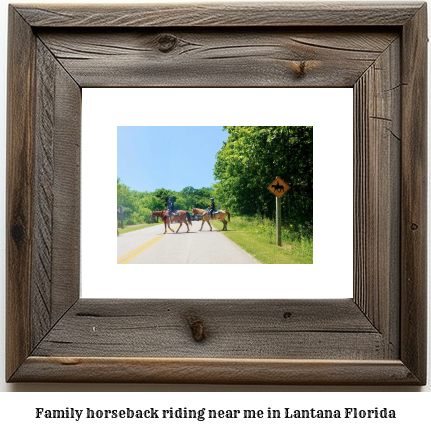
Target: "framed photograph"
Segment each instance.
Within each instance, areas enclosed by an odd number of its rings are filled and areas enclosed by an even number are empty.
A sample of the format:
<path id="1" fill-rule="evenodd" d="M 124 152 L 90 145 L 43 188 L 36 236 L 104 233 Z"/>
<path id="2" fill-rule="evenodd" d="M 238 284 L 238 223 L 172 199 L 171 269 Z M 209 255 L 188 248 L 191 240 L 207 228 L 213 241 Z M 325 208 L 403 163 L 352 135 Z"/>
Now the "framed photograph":
<path id="1" fill-rule="evenodd" d="M 427 20 L 426 3 L 393 3 L 364 3 L 224 3 L 137 5 L 10 5 L 9 10 L 7 129 L 7 181 L 6 222 L 7 254 L 6 381 L 12 382 L 112 382 L 327 385 L 426 385 L 427 205 Z M 328 299 L 268 298 L 241 299 L 227 298 L 84 298 L 81 294 L 81 157 L 82 93 L 85 88 L 190 88 L 323 88 L 353 88 L 353 179 L 353 282 L 353 297 Z M 167 125 L 174 114 L 167 105 L 160 113 Z M 266 276 L 266 283 L 287 283 L 286 277 Z M 322 288 L 331 284 L 331 275 L 319 277 Z M 337 229 L 336 214 L 330 229 Z"/>
<path id="2" fill-rule="evenodd" d="M 82 90 L 81 203 L 81 298 L 122 298 L 279 299 L 353 298 L 353 89 L 346 88 L 86 88 Z M 214 192 L 213 171 L 217 152 L 231 135 L 219 125 L 230 121 L 239 124 L 313 124 L 313 138 L 318 145 L 303 145 L 302 150 L 312 152 L 312 211 L 299 188 L 307 184 L 303 160 L 296 151 L 295 159 L 301 161 L 289 171 L 276 168 L 289 182 L 305 205 L 306 214 L 317 214 L 312 226 L 306 233 L 317 239 L 313 242 L 308 235 L 303 242 L 283 232 L 283 247 L 276 247 L 275 224 L 272 220 L 272 238 L 268 234 L 269 217 L 275 218 L 275 197 L 266 186 L 275 179 L 274 167 L 256 175 L 255 196 L 249 203 L 264 202 L 268 209 L 265 219 L 255 219 L 251 223 L 233 213 L 225 234 L 214 236 L 208 223 L 193 219 L 189 236 L 183 223 L 177 238 L 169 231 L 164 235 L 164 224 L 142 225 L 147 228 L 123 234 L 146 219 L 129 221 L 134 210 L 138 212 L 156 193 L 169 189 L 179 197 L 175 204 L 176 208 L 191 211 L 193 207 L 205 208 Z M 292 196 L 282 196 L 284 230 L 297 220 L 304 224 L 304 217 L 295 216 Z M 279 133 L 297 129 L 286 126 L 246 126 L 236 131 Z M 120 220 L 119 236 L 107 236 L 115 222 L 120 204 L 126 208 L 123 231 Z M 271 151 L 266 159 L 287 166 L 288 152 L 281 153 L 282 142 L 278 141 L 275 154 Z M 182 112 L 168 121 L 158 114 L 167 104 L 171 112 Z M 153 211 L 167 206 L 159 201 L 151 209 L 145 209 L 147 220 Z M 336 232 L 344 232 L 334 240 L 333 214 L 337 214 Z M 239 239 L 247 251 L 247 241 L 252 244 L 247 253 L 233 242 Z M 331 283 L 322 287 L 319 281 L 322 277 L 331 279 Z M 222 209 L 232 207 L 215 196 Z M 160 265 L 165 263 L 176 264 L 164 268 L 162 276 Z M 334 254 L 338 267 L 344 270 L 334 272 Z M 242 189 L 229 194 L 241 198 Z M 115 171 L 120 179 L 120 186 L 115 184 Z M 244 228 L 250 231 L 244 242 Z M 180 223 L 173 223 L 171 228 L 177 230 Z M 103 163 L 101 163 L 101 146 L 103 142 Z M 289 280 L 284 283 L 275 282 L 284 278 Z M 256 235 L 257 229 L 266 230 Z M 145 268 L 139 267 L 145 261 Z"/>

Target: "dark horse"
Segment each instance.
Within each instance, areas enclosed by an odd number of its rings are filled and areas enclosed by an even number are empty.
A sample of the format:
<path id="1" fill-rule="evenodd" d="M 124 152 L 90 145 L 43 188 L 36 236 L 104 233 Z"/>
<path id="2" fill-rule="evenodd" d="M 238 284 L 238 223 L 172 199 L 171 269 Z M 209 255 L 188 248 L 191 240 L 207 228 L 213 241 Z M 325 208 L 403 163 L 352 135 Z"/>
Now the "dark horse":
<path id="1" fill-rule="evenodd" d="M 165 226 L 165 230 L 164 234 L 166 234 L 168 228 L 174 233 L 170 226 L 170 221 L 179 221 L 180 225 L 175 233 L 177 234 L 183 223 L 185 223 L 187 228 L 187 232 L 189 232 L 189 228 L 188 223 L 192 224 L 190 213 L 187 211 L 181 210 L 177 211 L 178 214 L 172 216 L 168 216 L 166 210 L 163 211 L 153 211 L 152 213 L 151 220 L 154 220 L 154 217 L 161 217 L 163 221 Z"/>

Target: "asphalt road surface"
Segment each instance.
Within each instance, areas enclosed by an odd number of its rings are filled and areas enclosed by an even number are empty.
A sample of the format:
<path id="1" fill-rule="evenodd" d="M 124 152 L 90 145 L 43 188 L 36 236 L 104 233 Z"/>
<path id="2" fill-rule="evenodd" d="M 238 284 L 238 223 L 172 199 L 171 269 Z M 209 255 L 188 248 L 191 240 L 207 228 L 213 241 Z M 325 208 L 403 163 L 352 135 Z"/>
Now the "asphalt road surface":
<path id="1" fill-rule="evenodd" d="M 123 264 L 208 264 L 259 264 L 259 262 L 227 238 L 213 227 L 213 231 L 209 230 L 207 222 L 200 233 L 201 221 L 193 221 L 188 234 L 184 223 L 178 233 L 173 233 L 168 230 L 164 235 L 164 223 L 151 227 L 123 234 L 117 237 L 117 264 Z M 175 223 L 170 226 L 175 232 L 178 228 L 179 224 Z"/>

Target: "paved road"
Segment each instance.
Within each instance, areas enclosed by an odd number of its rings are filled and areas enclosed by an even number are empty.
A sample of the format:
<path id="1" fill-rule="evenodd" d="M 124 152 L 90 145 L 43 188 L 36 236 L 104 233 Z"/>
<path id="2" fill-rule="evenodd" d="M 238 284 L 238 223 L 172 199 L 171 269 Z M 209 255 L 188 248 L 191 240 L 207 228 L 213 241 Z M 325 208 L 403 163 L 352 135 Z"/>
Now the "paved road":
<path id="1" fill-rule="evenodd" d="M 200 233 L 201 221 L 193 221 L 189 234 L 184 224 L 177 234 L 169 231 L 164 235 L 164 224 L 120 235 L 117 239 L 117 264 L 153 264 L 162 263 L 181 264 L 185 263 L 194 264 L 259 264 L 259 262 L 215 229 L 211 232 L 206 224 Z M 171 224 L 173 230 L 178 229 L 179 224 Z"/>

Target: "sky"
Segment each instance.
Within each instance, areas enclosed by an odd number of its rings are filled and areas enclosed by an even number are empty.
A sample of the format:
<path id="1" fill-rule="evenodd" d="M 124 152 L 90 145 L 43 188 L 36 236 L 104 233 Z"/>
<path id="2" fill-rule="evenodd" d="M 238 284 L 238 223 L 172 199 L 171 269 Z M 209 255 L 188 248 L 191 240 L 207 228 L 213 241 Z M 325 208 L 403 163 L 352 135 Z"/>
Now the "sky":
<path id="1" fill-rule="evenodd" d="M 217 153 L 227 139 L 228 133 L 224 131 L 222 126 L 117 126 L 117 175 L 131 190 L 152 192 L 157 189 L 163 188 L 175 191 L 180 191 L 184 188 L 190 186 L 196 189 L 204 187 L 211 187 L 214 183 L 213 171 Z"/>

